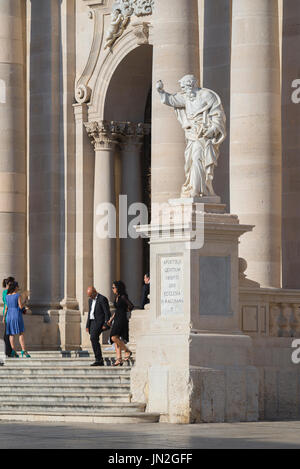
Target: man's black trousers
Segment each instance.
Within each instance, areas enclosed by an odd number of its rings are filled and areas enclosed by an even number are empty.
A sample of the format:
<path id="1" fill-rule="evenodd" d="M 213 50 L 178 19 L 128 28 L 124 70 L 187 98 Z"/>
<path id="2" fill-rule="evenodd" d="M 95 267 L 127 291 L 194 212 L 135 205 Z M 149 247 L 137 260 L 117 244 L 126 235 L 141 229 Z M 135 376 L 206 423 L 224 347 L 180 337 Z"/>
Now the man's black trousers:
<path id="1" fill-rule="evenodd" d="M 96 362 L 102 362 L 103 360 L 101 348 L 99 340 L 100 336 L 103 331 L 101 325 L 100 328 L 98 323 L 94 320 L 91 320 L 90 325 L 90 338 L 94 353 Z"/>

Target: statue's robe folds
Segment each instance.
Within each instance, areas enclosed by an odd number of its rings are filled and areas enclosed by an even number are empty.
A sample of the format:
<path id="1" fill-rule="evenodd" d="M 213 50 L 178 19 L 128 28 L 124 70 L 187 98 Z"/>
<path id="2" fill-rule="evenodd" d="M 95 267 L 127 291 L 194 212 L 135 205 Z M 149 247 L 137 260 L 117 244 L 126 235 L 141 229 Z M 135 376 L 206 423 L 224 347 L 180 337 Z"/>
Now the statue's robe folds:
<path id="1" fill-rule="evenodd" d="M 212 182 L 214 175 L 214 169 L 218 163 L 220 144 L 226 139 L 226 118 L 220 98 L 216 93 L 208 89 L 197 89 L 195 97 L 191 97 L 184 93 L 179 93 L 172 95 L 165 92 L 160 93 L 162 103 L 174 108 L 178 119 L 184 129 L 187 142 L 185 154 L 185 170 L 186 180 L 182 188 L 181 197 L 191 197 L 215 195 L 212 186 Z M 213 129 L 213 135 L 208 138 L 204 136 L 205 131 Z"/>

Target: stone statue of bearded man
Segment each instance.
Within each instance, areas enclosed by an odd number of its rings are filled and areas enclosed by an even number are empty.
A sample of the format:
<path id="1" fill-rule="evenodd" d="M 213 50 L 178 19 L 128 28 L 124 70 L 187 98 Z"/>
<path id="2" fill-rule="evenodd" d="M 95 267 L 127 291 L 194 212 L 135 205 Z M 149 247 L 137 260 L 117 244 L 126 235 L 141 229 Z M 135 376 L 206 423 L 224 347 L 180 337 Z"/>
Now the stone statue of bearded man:
<path id="1" fill-rule="evenodd" d="M 192 75 L 187 75 L 179 81 L 182 91 L 173 95 L 165 92 L 162 81 L 157 81 L 157 91 L 159 92 L 162 103 L 174 108 L 178 119 L 184 129 L 187 142 L 187 146 L 185 152 L 185 170 L 186 180 L 182 188 L 181 197 L 192 197 L 215 196 L 213 186 L 214 170 L 218 163 L 220 144 L 226 139 L 226 118 L 220 98 L 215 92 L 208 89 L 198 87 L 196 78 Z"/>

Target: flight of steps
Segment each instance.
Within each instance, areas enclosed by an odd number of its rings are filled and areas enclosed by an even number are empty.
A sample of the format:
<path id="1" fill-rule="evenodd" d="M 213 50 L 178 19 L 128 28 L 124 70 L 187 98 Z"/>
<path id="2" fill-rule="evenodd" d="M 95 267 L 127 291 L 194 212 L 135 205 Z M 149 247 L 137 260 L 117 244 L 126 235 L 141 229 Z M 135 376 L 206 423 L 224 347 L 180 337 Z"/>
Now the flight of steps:
<path id="1" fill-rule="evenodd" d="M 30 352 L 32 359 L 19 358 L 7 359 L 5 365 L 0 367 L 0 420 L 27 421 L 48 421 L 94 423 L 121 423 L 158 422 L 160 415 L 145 413 L 145 403 L 131 403 L 130 382 L 130 372 L 133 361 L 127 366 L 119 367 L 113 367 L 114 359 L 114 353 L 103 346 L 104 367 L 89 367 L 94 360 L 88 352 Z"/>

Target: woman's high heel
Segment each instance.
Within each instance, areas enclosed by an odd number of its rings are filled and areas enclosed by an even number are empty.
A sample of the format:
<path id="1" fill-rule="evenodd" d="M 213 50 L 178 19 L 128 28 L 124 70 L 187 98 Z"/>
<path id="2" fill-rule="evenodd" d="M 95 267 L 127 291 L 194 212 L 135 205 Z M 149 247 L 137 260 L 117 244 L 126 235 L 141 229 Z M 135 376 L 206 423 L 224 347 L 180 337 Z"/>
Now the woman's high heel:
<path id="1" fill-rule="evenodd" d="M 31 357 L 27 351 L 23 351 L 22 349 L 21 353 L 21 357 L 24 358 L 25 355 L 25 358 L 31 358 Z"/>
<path id="2" fill-rule="evenodd" d="M 19 356 L 16 352 L 15 350 L 12 350 L 11 354 L 11 358 L 19 358 Z"/>
<path id="3" fill-rule="evenodd" d="M 123 362 L 122 359 L 118 358 L 114 364 L 113 366 L 115 367 L 118 366 L 123 366 Z"/>
<path id="4" fill-rule="evenodd" d="M 126 357 L 125 355 L 124 362 L 128 362 L 132 356 L 134 354 L 130 351 L 125 353 L 129 353 L 128 357 L 127 355 Z"/>

